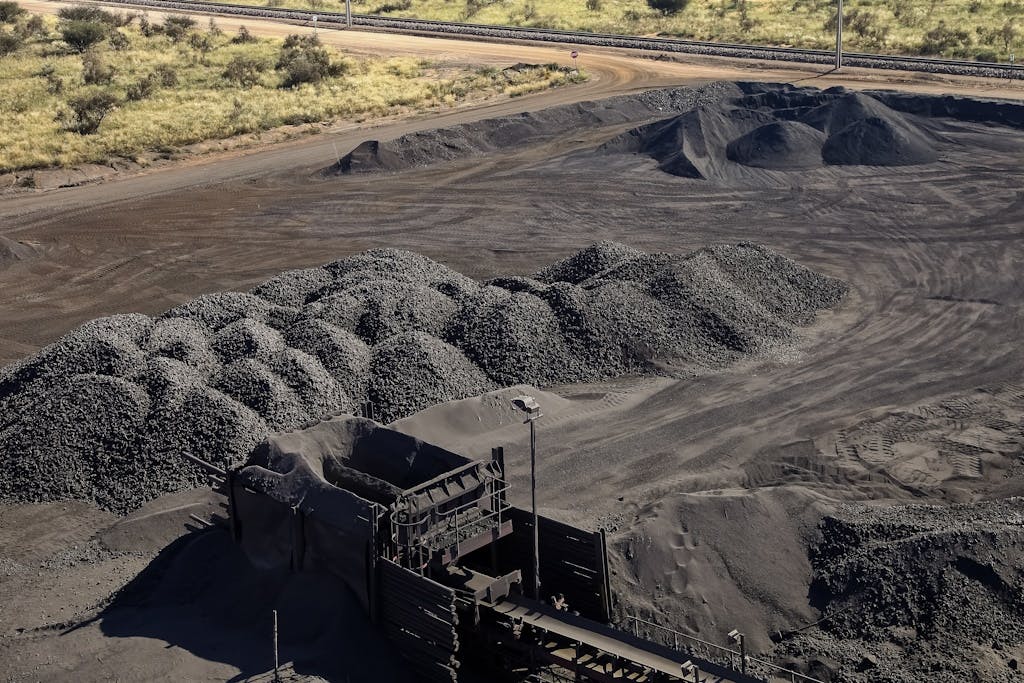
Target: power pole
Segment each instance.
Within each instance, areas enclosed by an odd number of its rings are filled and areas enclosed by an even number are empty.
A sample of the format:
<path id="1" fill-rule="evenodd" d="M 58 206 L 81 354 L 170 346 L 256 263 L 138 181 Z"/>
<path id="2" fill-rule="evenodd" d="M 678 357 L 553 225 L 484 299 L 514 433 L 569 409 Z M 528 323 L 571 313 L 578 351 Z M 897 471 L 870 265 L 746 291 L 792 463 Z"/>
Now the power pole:
<path id="1" fill-rule="evenodd" d="M 838 0 L 838 9 L 836 27 L 836 43 L 835 66 L 835 70 L 840 70 L 842 66 L 842 47 L 843 25 L 843 0 Z"/>
<path id="2" fill-rule="evenodd" d="M 351 0 L 346 0 L 346 22 L 347 28 L 352 28 L 352 19 L 351 4 Z"/>

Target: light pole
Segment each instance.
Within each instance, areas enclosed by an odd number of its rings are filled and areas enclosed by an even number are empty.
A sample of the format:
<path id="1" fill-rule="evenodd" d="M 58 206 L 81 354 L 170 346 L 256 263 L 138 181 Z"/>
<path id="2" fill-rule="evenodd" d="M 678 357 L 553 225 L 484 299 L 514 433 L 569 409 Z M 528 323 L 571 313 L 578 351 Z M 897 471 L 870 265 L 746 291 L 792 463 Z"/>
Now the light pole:
<path id="1" fill-rule="evenodd" d="M 535 600 L 540 601 L 539 546 L 539 529 L 536 496 L 536 440 L 535 421 L 541 417 L 540 406 L 532 396 L 526 395 L 521 395 L 512 399 L 513 406 L 527 414 L 524 422 L 530 425 L 531 486 L 531 493 L 533 528 L 533 551 L 534 571 L 533 596 Z"/>
<path id="2" fill-rule="evenodd" d="M 835 70 L 840 70 L 842 66 L 842 45 L 843 23 L 843 0 L 838 0 L 838 4 L 836 39 Z"/>

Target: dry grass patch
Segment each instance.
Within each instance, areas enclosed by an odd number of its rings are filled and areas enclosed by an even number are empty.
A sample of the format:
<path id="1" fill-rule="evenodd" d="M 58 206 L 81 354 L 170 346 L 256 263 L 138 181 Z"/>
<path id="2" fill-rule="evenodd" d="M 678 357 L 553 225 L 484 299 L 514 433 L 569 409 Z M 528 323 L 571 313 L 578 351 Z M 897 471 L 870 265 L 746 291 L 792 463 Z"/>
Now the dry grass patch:
<path id="1" fill-rule="evenodd" d="M 72 19 L 21 15 L 0 26 L 0 36 L 12 36 L 17 45 L 0 59 L 0 171 L 101 162 L 113 157 L 132 157 L 148 151 L 166 151 L 197 142 L 268 130 L 280 126 L 345 119 L 362 120 L 414 109 L 453 105 L 471 98 L 521 94 L 570 82 L 580 77 L 554 65 L 519 67 L 503 71 L 448 67 L 413 58 L 372 59 L 349 56 L 305 38 L 291 37 L 284 41 L 223 34 L 215 25 L 197 26 L 173 18 L 157 27 L 143 17 L 115 17 L 111 20 L 84 20 L 101 27 L 103 38 L 83 47 L 69 45 L 64 36 Z"/>

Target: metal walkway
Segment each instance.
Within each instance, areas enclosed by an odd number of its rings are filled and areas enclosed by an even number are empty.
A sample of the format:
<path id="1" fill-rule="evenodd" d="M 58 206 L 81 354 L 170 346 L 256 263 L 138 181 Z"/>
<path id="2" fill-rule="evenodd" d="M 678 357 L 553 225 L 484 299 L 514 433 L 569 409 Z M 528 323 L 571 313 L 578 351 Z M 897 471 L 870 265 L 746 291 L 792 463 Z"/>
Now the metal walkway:
<path id="1" fill-rule="evenodd" d="M 630 634 L 522 597 L 517 597 L 489 606 L 494 612 L 515 623 L 521 623 L 526 633 L 527 627 L 535 634 L 541 634 L 542 654 L 550 662 L 574 672 L 579 680 L 614 681 L 634 681 L 638 683 L 651 683 L 655 681 L 681 681 L 693 683 L 695 673 L 684 673 L 683 664 L 688 662 L 696 665 L 701 683 L 753 683 L 756 679 L 726 670 L 722 667 L 638 638 Z"/>

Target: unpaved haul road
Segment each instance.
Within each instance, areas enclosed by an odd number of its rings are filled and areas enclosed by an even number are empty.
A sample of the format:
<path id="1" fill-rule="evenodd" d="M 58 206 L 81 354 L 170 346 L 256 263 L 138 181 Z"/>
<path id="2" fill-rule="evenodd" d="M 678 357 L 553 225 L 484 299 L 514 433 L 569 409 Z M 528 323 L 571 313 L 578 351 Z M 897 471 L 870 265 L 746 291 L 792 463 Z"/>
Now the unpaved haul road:
<path id="1" fill-rule="evenodd" d="M 718 80 L 757 80 L 799 83 L 824 87 L 839 85 L 857 88 L 897 87 L 909 90 L 1024 98 L 1024 83 L 997 79 L 982 79 L 925 74 L 848 69 L 837 76 L 826 67 L 809 65 L 779 65 L 733 59 L 681 56 L 681 62 L 650 59 L 654 53 L 612 49 L 585 48 L 579 63 L 592 78 L 585 84 L 514 99 L 504 99 L 479 106 L 423 115 L 377 126 L 339 123 L 330 134 L 296 142 L 279 144 L 256 152 L 218 155 L 108 183 L 100 187 L 68 188 L 41 195 L 4 199 L 0 208 L 0 234 L 16 233 L 51 218 L 69 219 L 84 207 L 92 215 L 117 202 L 209 184 L 288 172 L 300 175 L 325 166 L 369 136 L 386 139 L 414 131 L 653 88 Z M 435 60 L 474 65 L 508 65 L 518 62 L 571 64 L 570 46 L 498 43 L 437 38 L 368 31 L 320 29 L 319 34 L 325 43 L 360 54 L 421 56 Z M 298 32 L 313 32 L 311 27 L 251 18 L 219 17 L 216 22 L 224 29 L 232 32 L 244 23 L 256 35 L 281 36 Z M 67 3 L 33 0 L 19 3 L 31 12 L 54 13 Z M 160 19 L 162 13 L 149 11 L 150 19 Z M 124 6 L 113 6 L 113 11 L 125 11 Z"/>

